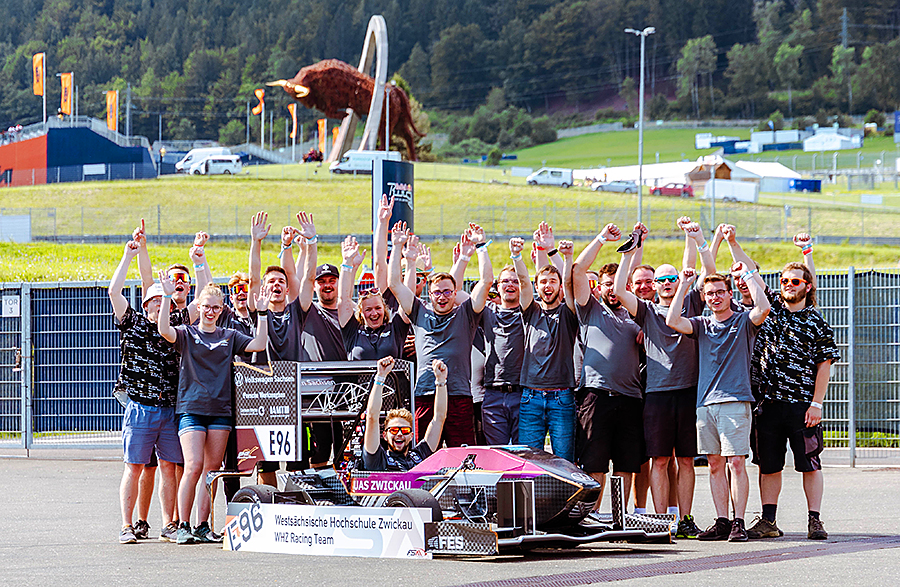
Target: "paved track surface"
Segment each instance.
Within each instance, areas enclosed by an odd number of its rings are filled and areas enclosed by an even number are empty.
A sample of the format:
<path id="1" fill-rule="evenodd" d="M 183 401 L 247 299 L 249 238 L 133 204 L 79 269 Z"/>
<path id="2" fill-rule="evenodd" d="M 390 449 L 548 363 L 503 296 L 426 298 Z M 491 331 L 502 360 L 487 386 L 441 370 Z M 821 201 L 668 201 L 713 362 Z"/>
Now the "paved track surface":
<path id="1" fill-rule="evenodd" d="M 541 550 L 525 555 L 463 559 L 439 558 L 431 561 L 358 559 L 226 552 L 213 545 L 180 546 L 156 541 L 160 525 L 158 501 L 154 498 L 150 519 L 152 539 L 133 545 L 119 545 L 118 487 L 123 467 L 113 451 L 104 451 L 91 461 L 85 451 L 39 451 L 28 458 L 0 456 L 0 573 L 4 585 L 70 585 L 74 586 L 198 584 L 207 585 L 298 585 L 370 587 L 377 581 L 393 585 L 539 587 L 589 585 L 615 581 L 625 584 L 690 585 L 862 585 L 895 584 L 900 568 L 900 468 L 827 468 L 823 519 L 830 534 L 829 541 L 817 542 L 806 540 L 806 512 L 799 474 L 787 471 L 777 521 L 786 534 L 784 538 L 739 544 L 682 540 L 670 545 L 603 544 L 566 550 Z M 694 512 L 700 526 L 713 522 L 707 468 L 698 468 Z M 751 468 L 750 512 L 760 510 L 755 468 Z"/>

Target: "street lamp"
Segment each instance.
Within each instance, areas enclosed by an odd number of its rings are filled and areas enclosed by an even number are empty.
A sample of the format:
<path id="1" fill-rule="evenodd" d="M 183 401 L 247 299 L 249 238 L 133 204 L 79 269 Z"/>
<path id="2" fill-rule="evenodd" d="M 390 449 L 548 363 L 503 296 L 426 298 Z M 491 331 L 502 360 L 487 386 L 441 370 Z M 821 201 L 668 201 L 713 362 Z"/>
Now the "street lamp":
<path id="1" fill-rule="evenodd" d="M 640 75 L 639 94 L 639 119 L 638 123 L 639 135 L 639 148 L 638 152 L 639 162 L 639 172 L 638 193 L 639 197 L 638 206 L 638 222 L 642 222 L 642 205 L 643 183 L 642 169 L 643 161 L 643 139 L 644 105 L 645 59 L 645 41 L 647 36 L 655 33 L 655 27 L 647 27 L 642 30 L 627 28 L 624 32 L 641 37 Z"/>

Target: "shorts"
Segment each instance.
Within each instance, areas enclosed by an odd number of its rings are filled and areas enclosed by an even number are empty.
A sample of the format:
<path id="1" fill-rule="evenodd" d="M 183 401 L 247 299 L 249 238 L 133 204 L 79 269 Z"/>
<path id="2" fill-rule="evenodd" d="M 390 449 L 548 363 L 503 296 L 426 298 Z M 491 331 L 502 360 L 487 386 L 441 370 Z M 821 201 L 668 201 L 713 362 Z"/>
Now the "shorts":
<path id="1" fill-rule="evenodd" d="M 643 413 L 643 424 L 647 453 L 651 457 L 670 457 L 674 453 L 676 457 L 695 457 L 697 453 L 696 405 L 697 395 L 697 387 L 691 387 L 686 389 L 651 392 L 646 395 Z"/>
<path id="2" fill-rule="evenodd" d="M 587 473 L 605 473 L 609 471 L 609 464 L 612 460 L 614 472 L 640 473 L 645 454 L 642 409 L 643 403 L 641 399 L 622 395 L 611 395 L 606 390 L 594 389 L 580 390 L 577 411 L 576 461 Z"/>
<path id="3" fill-rule="evenodd" d="M 174 463 L 183 463 L 181 446 L 178 437 L 174 408 L 168 408 L 145 405 L 134 401 L 129 401 L 125 408 L 122 430 L 124 463 L 145 465 L 151 462 L 155 450 L 161 460 Z"/>
<path id="4" fill-rule="evenodd" d="M 227 416 L 211 416 L 191 414 L 178 414 L 178 435 L 180 436 L 188 432 L 201 431 L 205 432 L 209 430 L 220 430 L 231 431 L 233 427 L 231 418 Z"/>
<path id="5" fill-rule="evenodd" d="M 448 447 L 471 446 L 475 445 L 474 412 L 474 405 L 472 396 L 452 395 L 448 397 L 447 417 L 444 423 L 442 439 Z M 416 442 L 421 441 L 433 417 L 433 411 L 434 395 L 416 396 Z"/>
<path id="6" fill-rule="evenodd" d="M 749 456 L 750 450 L 751 402 L 722 402 L 696 408 L 696 424 L 699 453 L 704 454 L 726 456 Z"/>
<path id="7" fill-rule="evenodd" d="M 795 470 L 802 473 L 822 470 L 822 465 L 819 456 L 823 447 L 823 433 L 821 424 L 814 427 L 806 427 L 805 416 L 809 406 L 807 402 L 797 403 L 766 399 L 760 405 L 756 419 L 756 440 L 757 444 L 755 454 L 759 457 L 760 474 L 774 474 L 783 470 L 785 462 L 786 448 L 789 442 L 793 454 Z"/>

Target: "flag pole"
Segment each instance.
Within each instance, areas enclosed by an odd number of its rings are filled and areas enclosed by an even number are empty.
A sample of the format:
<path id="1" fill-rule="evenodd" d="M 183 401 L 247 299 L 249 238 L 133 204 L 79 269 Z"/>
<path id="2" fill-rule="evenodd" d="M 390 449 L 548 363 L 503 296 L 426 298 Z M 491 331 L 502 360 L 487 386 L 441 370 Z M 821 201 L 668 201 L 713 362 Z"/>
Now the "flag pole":
<path id="1" fill-rule="evenodd" d="M 46 52 L 44 52 L 42 62 L 43 62 L 42 73 L 42 91 L 43 113 L 43 121 L 45 125 L 47 121 L 47 108 L 46 77 L 47 63 Z"/>

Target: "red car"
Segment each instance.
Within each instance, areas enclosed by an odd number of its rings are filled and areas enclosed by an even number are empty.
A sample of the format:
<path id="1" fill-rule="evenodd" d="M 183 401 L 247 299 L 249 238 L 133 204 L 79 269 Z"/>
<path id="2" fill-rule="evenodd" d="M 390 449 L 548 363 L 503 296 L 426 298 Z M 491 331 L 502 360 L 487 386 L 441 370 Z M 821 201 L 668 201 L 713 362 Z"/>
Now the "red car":
<path id="1" fill-rule="evenodd" d="M 692 186 L 684 183 L 670 183 L 660 187 L 655 187 L 650 190 L 650 195 L 678 196 L 686 198 L 689 197 L 694 197 L 694 192 Z"/>

